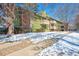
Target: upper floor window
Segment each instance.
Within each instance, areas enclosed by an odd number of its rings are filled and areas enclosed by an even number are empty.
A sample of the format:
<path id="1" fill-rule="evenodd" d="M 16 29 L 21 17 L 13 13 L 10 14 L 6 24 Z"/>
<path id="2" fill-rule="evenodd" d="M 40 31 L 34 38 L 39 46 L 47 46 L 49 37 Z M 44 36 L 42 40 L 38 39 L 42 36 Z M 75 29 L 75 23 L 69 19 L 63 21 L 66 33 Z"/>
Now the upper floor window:
<path id="1" fill-rule="evenodd" d="M 61 28 L 64 28 L 64 26 L 61 26 Z"/>

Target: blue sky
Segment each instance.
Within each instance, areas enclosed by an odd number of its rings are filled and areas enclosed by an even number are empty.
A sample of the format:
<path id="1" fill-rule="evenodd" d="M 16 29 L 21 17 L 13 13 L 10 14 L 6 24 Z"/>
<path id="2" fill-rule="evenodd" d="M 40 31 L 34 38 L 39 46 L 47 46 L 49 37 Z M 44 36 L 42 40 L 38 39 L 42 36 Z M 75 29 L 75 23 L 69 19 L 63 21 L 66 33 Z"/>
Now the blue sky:
<path id="1" fill-rule="evenodd" d="M 67 4 L 63 3 L 49 3 L 48 6 L 45 7 L 43 4 L 37 4 L 39 5 L 38 10 L 39 8 L 41 12 L 41 10 L 47 11 L 45 12 L 53 18 L 57 20 L 61 20 L 59 21 L 64 20 L 67 18 L 67 22 L 74 22 L 75 16 L 79 14 L 79 4 L 73 4 L 75 3 L 70 4 L 66 3 Z M 62 17 L 62 15 L 63 15 L 63 16 Z M 65 18 L 65 16 L 66 16 L 66 17 Z"/>

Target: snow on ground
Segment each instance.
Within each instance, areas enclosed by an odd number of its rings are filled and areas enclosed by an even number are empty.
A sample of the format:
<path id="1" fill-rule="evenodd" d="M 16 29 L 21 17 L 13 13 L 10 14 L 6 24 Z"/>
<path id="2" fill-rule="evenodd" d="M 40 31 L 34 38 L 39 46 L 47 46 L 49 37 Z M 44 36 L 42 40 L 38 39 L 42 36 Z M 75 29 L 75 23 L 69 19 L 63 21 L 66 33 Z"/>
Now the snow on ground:
<path id="1" fill-rule="evenodd" d="M 42 41 L 46 39 L 55 38 L 60 38 L 62 35 L 63 34 L 65 33 L 63 32 L 64 33 L 60 32 L 42 32 L 38 33 L 31 33 L 19 34 L 13 35 L 9 37 L 7 37 L 7 35 L 2 36 L 4 35 L 0 35 L 1 38 L 0 41 L 6 42 L 7 41 L 16 41 L 26 39 L 30 39 L 34 42 L 37 42 Z M 4 37 L 4 38 L 3 39 L 3 37 Z"/>
<path id="2" fill-rule="evenodd" d="M 79 33 L 76 33 L 76 32 L 69 32 L 69 33 L 66 33 L 66 32 L 40 32 L 40 33 L 25 33 L 25 34 L 16 34 L 16 35 L 12 35 L 13 36 L 7 37 L 7 35 L 5 35 L 3 36 L 3 35 L 0 35 L 0 41 L 6 42 L 6 41 L 17 41 L 17 40 L 23 40 L 23 39 L 27 39 L 28 38 L 31 39 L 34 43 L 45 40 L 45 39 L 50 39 L 50 38 L 53 39 L 54 38 L 54 39 L 57 39 L 59 41 L 53 45 L 47 48 L 40 52 L 38 55 L 40 56 L 50 56 L 51 55 L 52 56 L 56 55 L 56 56 L 61 56 L 61 55 L 64 56 L 65 55 L 65 56 L 73 56 L 74 55 L 74 56 L 77 56 L 77 55 L 79 56 Z M 6 38 L 7 37 L 7 38 Z"/>
<path id="3" fill-rule="evenodd" d="M 71 33 L 69 34 L 68 34 L 60 39 L 59 41 L 50 47 L 49 47 L 45 49 L 37 55 L 42 56 L 79 56 L 79 33 Z"/>
<path id="4" fill-rule="evenodd" d="M 60 41 L 55 44 L 45 49 L 41 52 L 37 55 L 39 56 L 79 56 L 79 50 L 74 48 L 75 47 L 68 46 L 68 44 L 62 41 Z M 79 48 L 78 46 L 77 48 Z M 66 46 L 66 44 L 67 44 L 67 45 Z"/>

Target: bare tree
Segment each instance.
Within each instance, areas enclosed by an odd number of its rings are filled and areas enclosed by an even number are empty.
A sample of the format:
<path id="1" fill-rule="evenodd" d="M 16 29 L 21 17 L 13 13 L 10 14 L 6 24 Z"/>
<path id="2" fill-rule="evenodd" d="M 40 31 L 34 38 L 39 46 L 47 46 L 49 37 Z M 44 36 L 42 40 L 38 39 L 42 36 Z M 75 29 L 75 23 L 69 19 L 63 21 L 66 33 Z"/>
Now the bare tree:
<path id="1" fill-rule="evenodd" d="M 4 3 L 6 4 L 1 4 L 2 6 L 2 8 L 1 8 L 4 14 L 0 16 L 5 20 L 5 21 L 8 28 L 8 30 L 7 34 L 13 34 L 14 32 L 14 28 L 13 21 L 15 18 L 15 4 L 13 3 Z"/>
<path id="2" fill-rule="evenodd" d="M 77 15 L 75 21 L 75 23 L 77 31 L 79 31 L 79 15 Z"/>

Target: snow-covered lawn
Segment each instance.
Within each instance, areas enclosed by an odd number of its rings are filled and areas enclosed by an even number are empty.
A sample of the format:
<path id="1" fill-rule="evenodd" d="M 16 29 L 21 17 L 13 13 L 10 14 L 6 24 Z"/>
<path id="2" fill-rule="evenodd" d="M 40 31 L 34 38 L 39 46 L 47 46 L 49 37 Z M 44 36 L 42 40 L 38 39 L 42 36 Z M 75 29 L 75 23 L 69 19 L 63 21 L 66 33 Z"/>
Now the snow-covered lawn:
<path id="1" fill-rule="evenodd" d="M 26 39 L 28 38 L 29 39 L 35 43 L 41 41 L 45 40 L 46 39 L 53 39 L 53 37 L 56 41 L 57 39 L 57 43 L 56 43 L 51 46 L 50 46 L 42 51 L 37 55 L 42 56 L 48 56 L 52 55 L 50 56 L 56 55 L 61 56 L 62 55 L 66 55 L 70 56 L 74 55 L 78 56 L 77 55 L 79 56 L 79 33 L 75 32 L 41 32 L 39 33 L 29 33 L 21 34 L 13 35 L 7 38 L 6 39 L 6 34 L 4 39 L 3 36 L 4 35 L 0 35 L 1 38 L 0 41 L 6 42 L 7 41 L 14 41 Z"/>
<path id="2" fill-rule="evenodd" d="M 73 32 L 69 34 L 65 34 L 67 35 L 59 39 L 59 41 L 53 45 L 45 49 L 37 55 L 42 56 L 65 56 L 63 55 L 68 56 L 79 56 L 79 33 L 78 33 Z"/>
<path id="3" fill-rule="evenodd" d="M 7 41 L 16 41 L 26 39 L 30 39 L 34 42 L 38 42 L 46 39 L 55 38 L 59 38 L 64 35 L 66 35 L 64 34 L 68 32 L 39 32 L 37 33 L 30 33 L 18 34 L 13 35 L 9 37 L 6 36 L 8 35 L 0 35 L 0 39 L 1 37 L 0 41 L 6 42 Z"/>

